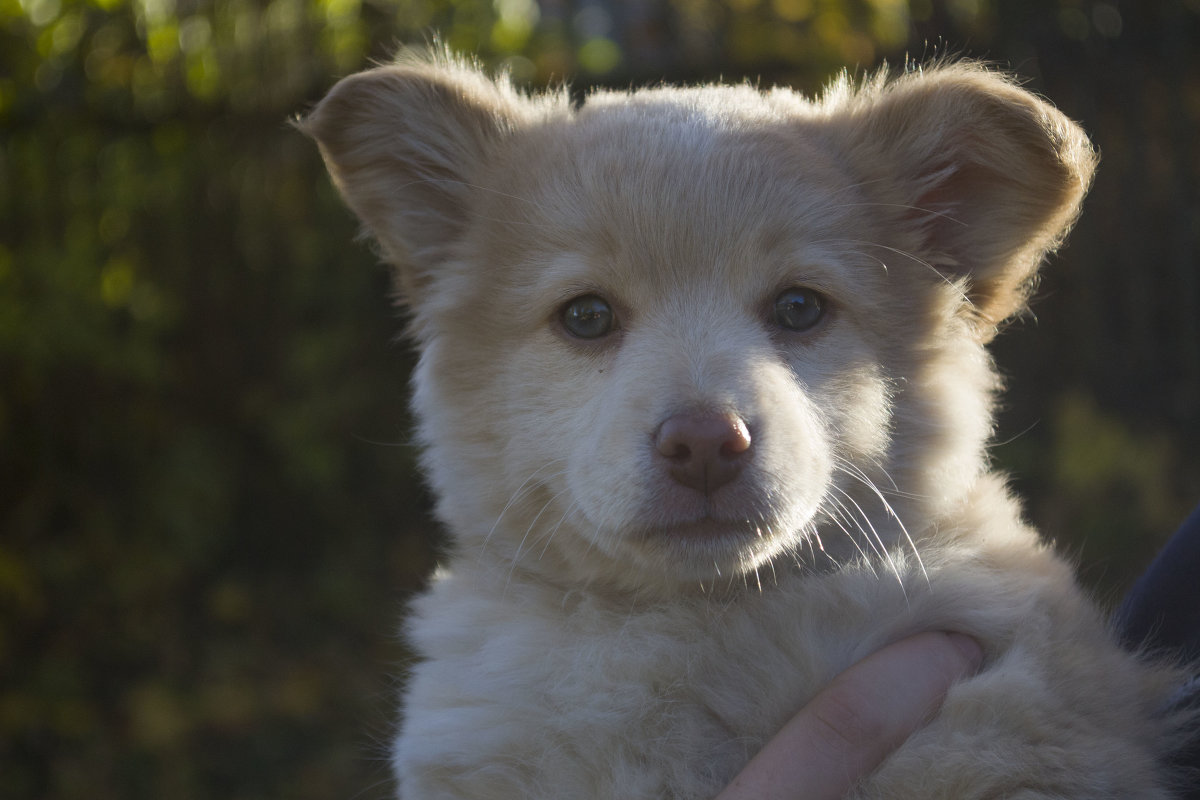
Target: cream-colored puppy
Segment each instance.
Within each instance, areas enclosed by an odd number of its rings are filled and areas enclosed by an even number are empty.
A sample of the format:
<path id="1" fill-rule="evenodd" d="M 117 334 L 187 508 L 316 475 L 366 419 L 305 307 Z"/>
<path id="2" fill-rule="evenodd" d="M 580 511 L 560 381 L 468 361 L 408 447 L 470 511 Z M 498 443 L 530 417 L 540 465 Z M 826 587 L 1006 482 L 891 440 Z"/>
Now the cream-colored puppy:
<path id="1" fill-rule="evenodd" d="M 997 379 L 984 347 L 1002 321 L 1021 308 L 1039 262 L 1075 220 L 1096 156 L 1078 126 L 1013 83 L 974 64 L 948 64 L 855 86 L 843 79 L 815 102 L 789 91 L 717 86 L 591 94 L 579 108 L 562 92 L 530 97 L 445 56 L 418 56 L 344 79 L 301 125 L 316 140 L 343 195 L 395 266 L 420 355 L 413 392 L 426 471 L 454 545 L 446 567 L 414 605 L 407 632 L 422 659 L 411 675 L 394 759 L 403 798 L 707 798 L 717 793 L 784 721 L 841 670 L 886 643 L 920 630 L 961 630 L 985 643 L 986 668 L 952 690 L 940 715 L 857 788 L 854 798 L 1166 798 L 1158 757 L 1169 730 L 1156 713 L 1174 676 L 1121 652 L 1064 565 L 1028 526 L 984 457 Z"/>

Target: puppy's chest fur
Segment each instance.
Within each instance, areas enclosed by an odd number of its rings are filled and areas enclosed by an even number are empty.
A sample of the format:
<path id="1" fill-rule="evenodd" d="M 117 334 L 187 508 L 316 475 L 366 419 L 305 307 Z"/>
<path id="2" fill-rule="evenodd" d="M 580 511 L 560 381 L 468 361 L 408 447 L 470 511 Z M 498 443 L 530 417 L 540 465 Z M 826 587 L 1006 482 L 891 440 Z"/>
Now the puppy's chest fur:
<path id="1" fill-rule="evenodd" d="M 409 625 L 410 640 L 429 659 L 415 667 L 407 694 L 405 729 L 396 754 L 404 797 L 527 797 L 704 798 L 714 796 L 785 721 L 840 671 L 880 646 L 917 631 L 939 628 L 968 631 L 986 643 L 989 662 L 983 674 L 954 688 L 940 717 L 859 787 L 854 798 L 1008 798 L 1033 776 L 1051 790 L 1028 797 L 1161 797 L 1153 748 L 1164 732 L 1151 710 L 1171 673 L 1150 676 L 1133 658 L 1112 648 L 1100 618 L 1074 588 L 1063 564 L 1025 535 L 1005 535 L 998 551 L 954 545 L 928 548 L 929 563 L 921 566 L 897 551 L 888 562 L 865 563 L 824 574 L 790 569 L 767 584 L 669 602 L 634 603 L 587 591 L 565 591 L 463 560 L 463 571 L 442 576 L 416 604 Z M 1062 744 L 1081 755 L 1064 761 Z"/>
<path id="2" fill-rule="evenodd" d="M 411 641 L 429 660 L 415 668 L 408 694 L 405 726 L 422 734 L 403 738 L 397 754 L 414 796 L 548 797 L 570 796 L 588 786 L 586 796 L 644 798 L 714 796 L 783 721 L 850 659 L 846 638 L 798 631 L 804 621 L 777 615 L 786 595 L 797 601 L 803 593 L 775 585 L 771 597 L 693 598 L 685 602 L 631 606 L 593 593 L 560 593 L 469 569 L 443 578 L 418 605 L 408 627 Z M 458 717 L 442 737 L 432 736 L 450 703 Z"/>

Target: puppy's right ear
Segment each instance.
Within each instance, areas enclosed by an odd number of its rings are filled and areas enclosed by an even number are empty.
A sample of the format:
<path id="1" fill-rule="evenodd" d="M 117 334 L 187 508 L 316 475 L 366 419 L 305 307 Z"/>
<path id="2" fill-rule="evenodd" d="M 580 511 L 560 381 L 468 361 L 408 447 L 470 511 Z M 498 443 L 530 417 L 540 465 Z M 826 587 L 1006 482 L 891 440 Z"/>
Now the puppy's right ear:
<path id="1" fill-rule="evenodd" d="M 465 225 L 473 178 L 502 139 L 513 129 L 527 102 L 504 81 L 493 81 L 474 69 L 443 56 L 421 57 L 355 74 L 340 81 L 307 117 L 297 123 L 302 132 L 316 140 L 334 182 L 349 206 L 380 244 L 385 258 L 400 269 L 400 288 L 408 300 L 419 291 Z"/>

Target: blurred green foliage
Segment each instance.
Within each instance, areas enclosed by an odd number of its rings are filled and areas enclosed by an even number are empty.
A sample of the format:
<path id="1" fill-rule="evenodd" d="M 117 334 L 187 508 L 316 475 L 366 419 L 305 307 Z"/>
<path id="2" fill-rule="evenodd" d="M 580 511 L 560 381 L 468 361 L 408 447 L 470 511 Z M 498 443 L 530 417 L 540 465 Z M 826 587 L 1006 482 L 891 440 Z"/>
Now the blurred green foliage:
<path id="1" fill-rule="evenodd" d="M 328 184 L 313 147 L 287 126 L 339 76 L 388 57 L 398 43 L 440 38 L 533 85 L 570 78 L 577 85 L 746 77 L 814 89 L 835 69 L 964 51 L 1014 67 L 1092 132 L 1105 155 L 1100 177 L 1073 243 L 1048 271 L 1034 323 L 1019 325 L 998 342 L 999 360 L 1015 385 L 1002 418 L 997 457 L 1029 500 L 1030 515 L 1083 561 L 1088 582 L 1110 595 L 1126 584 L 1200 495 L 1200 149 L 1200 3 L 992 0 L 0 0 L 0 793 L 6 798 L 308 798 L 388 796 L 382 746 L 391 723 L 390 669 L 401 669 L 406 653 L 392 635 L 405 595 L 420 583 L 436 557 L 426 499 L 414 474 L 404 402 L 408 352 L 391 341 L 400 326 L 388 301 L 387 279 Z"/>

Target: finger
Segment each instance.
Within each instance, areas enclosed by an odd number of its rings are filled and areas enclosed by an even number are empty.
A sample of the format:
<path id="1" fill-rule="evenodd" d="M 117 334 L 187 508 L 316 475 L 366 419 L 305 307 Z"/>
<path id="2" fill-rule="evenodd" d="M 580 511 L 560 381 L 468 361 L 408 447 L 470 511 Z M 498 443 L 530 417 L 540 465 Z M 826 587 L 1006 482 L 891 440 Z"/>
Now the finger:
<path id="1" fill-rule="evenodd" d="M 960 634 L 931 632 L 919 634 L 885 647 L 843 672 L 776 735 L 716 800 L 837 800 L 881 763 L 883 759 L 936 714 L 952 684 L 979 669 L 983 652 L 974 640 Z"/>

